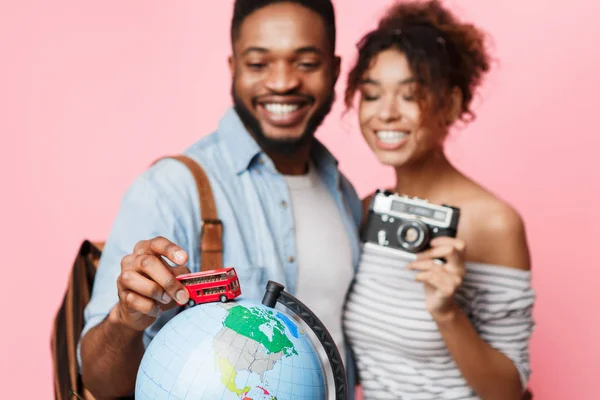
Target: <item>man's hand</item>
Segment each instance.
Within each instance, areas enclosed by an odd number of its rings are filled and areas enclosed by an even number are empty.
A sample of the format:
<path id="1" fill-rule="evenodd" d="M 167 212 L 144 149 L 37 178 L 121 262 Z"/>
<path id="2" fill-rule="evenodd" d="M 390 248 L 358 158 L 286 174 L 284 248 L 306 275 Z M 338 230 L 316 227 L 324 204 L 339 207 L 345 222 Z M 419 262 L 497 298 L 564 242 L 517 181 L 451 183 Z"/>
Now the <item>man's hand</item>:
<path id="1" fill-rule="evenodd" d="M 117 318 L 118 322 L 137 331 L 142 331 L 152 324 L 162 311 L 176 306 L 185 304 L 189 299 L 189 293 L 176 278 L 177 275 L 190 272 L 188 268 L 184 266 L 188 258 L 187 253 L 170 241 L 163 237 L 157 237 L 153 239 L 141 241 L 137 243 L 132 253 L 124 257 L 121 262 L 121 273 L 117 280 L 119 303 L 111 312 L 111 318 Z M 178 266 L 172 267 L 163 260 L 163 256 Z"/>
<path id="2" fill-rule="evenodd" d="M 415 278 L 416 280 L 424 283 L 427 309 L 435 319 L 442 318 L 447 314 L 454 310 L 454 295 L 456 291 L 461 285 L 466 272 L 464 256 L 465 252 L 465 242 L 459 239 L 447 237 L 438 237 L 431 241 L 431 249 L 425 251 L 417 255 L 417 260 L 406 267 L 409 269 L 420 271 Z M 442 264 L 437 259 L 443 258 L 447 261 Z"/>

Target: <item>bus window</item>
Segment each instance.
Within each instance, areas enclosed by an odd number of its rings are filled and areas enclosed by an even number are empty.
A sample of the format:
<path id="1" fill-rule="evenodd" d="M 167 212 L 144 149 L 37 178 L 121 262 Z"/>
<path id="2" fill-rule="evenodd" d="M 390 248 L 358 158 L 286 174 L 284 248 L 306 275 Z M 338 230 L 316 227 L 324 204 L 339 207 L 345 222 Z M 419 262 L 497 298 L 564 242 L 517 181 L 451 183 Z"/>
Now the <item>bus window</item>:
<path id="1" fill-rule="evenodd" d="M 224 286 L 220 286 L 218 287 L 204 289 L 204 293 L 205 295 L 214 294 L 223 293 L 226 291 L 226 287 Z"/>

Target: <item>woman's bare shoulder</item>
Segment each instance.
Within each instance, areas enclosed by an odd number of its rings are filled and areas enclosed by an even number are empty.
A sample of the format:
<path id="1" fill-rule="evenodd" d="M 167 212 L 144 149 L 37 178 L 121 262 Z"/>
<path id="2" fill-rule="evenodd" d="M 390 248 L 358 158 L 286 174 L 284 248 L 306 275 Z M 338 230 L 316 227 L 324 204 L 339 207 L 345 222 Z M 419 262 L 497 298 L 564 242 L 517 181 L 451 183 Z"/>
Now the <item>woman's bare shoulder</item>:
<path id="1" fill-rule="evenodd" d="M 471 200 L 465 201 L 461 209 L 461 222 L 459 226 L 459 235 L 464 236 L 468 251 L 468 258 L 483 263 L 511 267 L 524 270 L 530 269 L 530 256 L 527 242 L 525 224 L 519 212 L 511 205 L 483 188 L 478 187 L 473 189 Z"/>

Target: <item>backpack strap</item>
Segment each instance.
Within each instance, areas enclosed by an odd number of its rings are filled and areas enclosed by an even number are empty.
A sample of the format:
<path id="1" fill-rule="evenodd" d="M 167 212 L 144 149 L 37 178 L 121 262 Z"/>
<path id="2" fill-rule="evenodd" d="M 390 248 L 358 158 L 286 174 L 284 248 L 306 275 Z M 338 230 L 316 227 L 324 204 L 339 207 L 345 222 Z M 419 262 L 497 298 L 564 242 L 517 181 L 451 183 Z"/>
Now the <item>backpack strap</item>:
<path id="1" fill-rule="evenodd" d="M 90 299 L 97 267 L 104 243 L 94 243 L 84 239 L 72 266 L 65 293 L 61 304 L 55 317 L 51 335 L 51 350 L 53 363 L 54 389 L 54 400 L 71 400 L 78 399 L 93 400 L 94 398 L 86 389 L 78 372 L 77 353 L 77 347 L 84 324 L 84 310 Z"/>
<path id="2" fill-rule="evenodd" d="M 223 226 L 222 222 L 218 217 L 215 201 L 209 180 L 203 168 L 196 162 L 188 156 L 180 155 L 161 157 L 153 163 L 155 163 L 162 159 L 171 158 L 182 162 L 191 172 L 195 180 L 198 192 L 201 211 L 200 243 L 201 257 L 201 262 L 200 269 L 203 271 L 222 268 L 223 264 L 223 238 L 222 240 Z"/>

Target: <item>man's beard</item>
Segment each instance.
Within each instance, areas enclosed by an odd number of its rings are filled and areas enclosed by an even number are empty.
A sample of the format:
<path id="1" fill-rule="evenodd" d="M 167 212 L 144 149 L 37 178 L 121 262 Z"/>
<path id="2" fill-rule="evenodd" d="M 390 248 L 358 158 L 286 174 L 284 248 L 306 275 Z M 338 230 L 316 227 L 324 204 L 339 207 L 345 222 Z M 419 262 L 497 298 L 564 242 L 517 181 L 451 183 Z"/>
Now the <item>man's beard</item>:
<path id="1" fill-rule="evenodd" d="M 261 147 L 267 152 L 283 155 L 288 155 L 292 154 L 300 148 L 307 144 L 312 140 L 317 129 L 331 110 L 335 97 L 335 93 L 332 87 L 330 96 L 324 102 L 314 113 L 309 119 L 303 132 L 299 137 L 295 138 L 273 139 L 266 136 L 259 122 L 252 113 L 243 103 L 236 93 L 234 84 L 231 85 L 231 95 L 233 100 L 234 108 L 242 122 L 246 127 Z"/>

